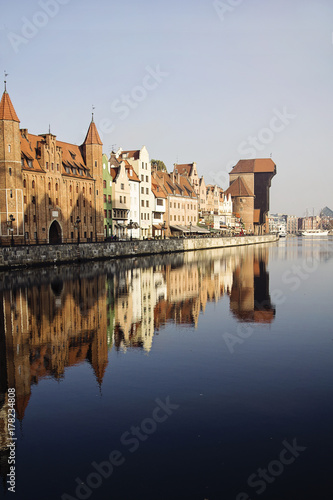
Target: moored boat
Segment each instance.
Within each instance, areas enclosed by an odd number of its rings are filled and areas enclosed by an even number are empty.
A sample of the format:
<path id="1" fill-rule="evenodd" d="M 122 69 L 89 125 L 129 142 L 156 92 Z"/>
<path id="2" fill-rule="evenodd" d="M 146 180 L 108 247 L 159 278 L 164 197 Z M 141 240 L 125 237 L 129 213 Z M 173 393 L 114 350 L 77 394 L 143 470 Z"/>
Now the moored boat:
<path id="1" fill-rule="evenodd" d="M 308 229 L 310 230 L 303 231 L 302 234 L 304 236 L 327 236 L 329 232 L 321 229 Z"/>

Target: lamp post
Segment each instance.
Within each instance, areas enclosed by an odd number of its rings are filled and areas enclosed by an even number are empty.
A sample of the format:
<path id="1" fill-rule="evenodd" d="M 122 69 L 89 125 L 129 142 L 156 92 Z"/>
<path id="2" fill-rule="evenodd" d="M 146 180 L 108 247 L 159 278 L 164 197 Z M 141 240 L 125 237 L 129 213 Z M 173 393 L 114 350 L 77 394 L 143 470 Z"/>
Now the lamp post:
<path id="1" fill-rule="evenodd" d="M 192 222 L 190 222 L 190 238 L 192 234 Z"/>
<path id="2" fill-rule="evenodd" d="M 9 229 L 11 232 L 11 246 L 14 246 L 14 242 L 13 233 L 14 229 L 13 227 L 13 223 L 15 220 L 14 216 L 11 214 L 10 213 L 9 220 L 8 222 L 7 220 L 7 225 Z"/>
<path id="3" fill-rule="evenodd" d="M 162 227 L 164 239 L 165 239 L 166 224 L 166 223 L 164 220 Z"/>
<path id="4" fill-rule="evenodd" d="M 132 242 L 132 235 L 133 223 L 132 219 L 130 219 L 129 226 L 128 226 L 131 232 L 130 235 L 130 239 Z"/>
<path id="5" fill-rule="evenodd" d="M 74 226 L 77 231 L 77 244 L 81 243 L 80 242 L 80 238 L 79 225 L 81 222 L 82 221 L 80 219 L 78 215 L 74 223 Z"/>

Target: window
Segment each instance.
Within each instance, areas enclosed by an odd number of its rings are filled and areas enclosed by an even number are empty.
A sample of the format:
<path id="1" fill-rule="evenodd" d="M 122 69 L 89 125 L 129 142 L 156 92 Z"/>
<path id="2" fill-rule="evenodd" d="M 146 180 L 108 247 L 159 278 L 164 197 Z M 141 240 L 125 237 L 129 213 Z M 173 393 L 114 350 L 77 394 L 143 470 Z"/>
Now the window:
<path id="1" fill-rule="evenodd" d="M 11 145 L 8 145 L 8 152 L 11 152 Z"/>
<path id="2" fill-rule="evenodd" d="M 56 205 L 59 206 L 58 199 L 57 197 L 56 200 Z"/>
<path id="3" fill-rule="evenodd" d="M 52 161 L 51 165 L 51 169 L 54 170 L 54 164 Z"/>
<path id="4" fill-rule="evenodd" d="M 111 203 L 111 195 L 108 195 L 108 203 Z"/>
<path id="5" fill-rule="evenodd" d="M 74 237 L 74 234 L 72 230 L 71 235 L 71 239 L 75 238 Z"/>
<path id="6" fill-rule="evenodd" d="M 147 175 L 146 178 L 146 182 L 150 182 L 149 181 L 148 179 L 149 179 Z"/>
<path id="7" fill-rule="evenodd" d="M 105 193 L 103 196 L 103 201 L 105 204 L 107 200 L 107 196 Z"/>
<path id="8" fill-rule="evenodd" d="M 178 209 L 180 209 L 180 203 L 178 203 Z"/>
<path id="9" fill-rule="evenodd" d="M 141 206 L 144 207 L 144 200 L 141 200 Z"/>
<path id="10" fill-rule="evenodd" d="M 70 199 L 70 206 L 72 206 L 72 199 Z"/>
<path id="11" fill-rule="evenodd" d="M 49 205 L 52 205 L 52 201 L 50 196 L 49 199 Z"/>
<path id="12" fill-rule="evenodd" d="M 122 197 L 121 195 L 119 199 L 120 203 L 122 203 Z"/>
<path id="13" fill-rule="evenodd" d="M 108 212 L 108 216 L 111 220 L 112 217 L 112 214 L 110 209 Z"/>
<path id="14" fill-rule="evenodd" d="M 126 203 L 126 196 L 124 196 L 124 203 Z"/>
<path id="15" fill-rule="evenodd" d="M 24 167 L 24 158 L 21 158 L 21 167 L 25 168 Z"/>
<path id="16" fill-rule="evenodd" d="M 25 214 L 24 219 L 25 223 L 29 222 L 28 221 L 28 216 L 26 215 Z"/>
<path id="17" fill-rule="evenodd" d="M 72 185 L 70 185 L 69 190 L 71 193 L 72 191 Z"/>
<path id="18" fill-rule="evenodd" d="M 146 203 L 146 207 L 149 207 L 149 201 L 147 199 Z"/>
<path id="19" fill-rule="evenodd" d="M 95 161 L 95 167 L 97 167 L 97 161 Z"/>
<path id="20" fill-rule="evenodd" d="M 121 190 L 124 190 L 124 184 L 122 182 L 121 186 Z"/>
<path id="21" fill-rule="evenodd" d="M 49 181 L 48 186 L 48 190 L 51 190 L 51 184 Z"/>
<path id="22" fill-rule="evenodd" d="M 58 191 L 58 185 L 56 182 L 55 186 L 55 190 Z"/>
<path id="23" fill-rule="evenodd" d="M 103 180 L 103 188 L 106 188 L 107 187 L 106 182 L 106 180 Z"/>
<path id="24" fill-rule="evenodd" d="M 46 162 L 46 168 L 48 171 L 48 162 Z"/>
<path id="25" fill-rule="evenodd" d="M 178 221 L 180 221 L 180 216 L 178 214 Z"/>
<path id="26" fill-rule="evenodd" d="M 58 172 L 59 170 L 59 163 L 58 162 L 56 167 Z"/>
<path id="27" fill-rule="evenodd" d="M 143 213 L 141 213 L 141 220 L 143 220 Z"/>
<path id="28" fill-rule="evenodd" d="M 10 166 L 9 168 L 9 174 L 11 177 L 12 174 L 12 170 Z"/>
<path id="29" fill-rule="evenodd" d="M 141 181 L 144 181 L 144 175 L 141 175 Z"/>
<path id="30" fill-rule="evenodd" d="M 104 210 L 104 218 L 107 218 L 107 210 Z"/>
<path id="31" fill-rule="evenodd" d="M 146 193 L 148 196 L 149 192 L 149 188 L 146 188 Z"/>
<path id="32" fill-rule="evenodd" d="M 13 193 L 11 189 L 10 192 L 10 198 L 13 198 Z"/>
<path id="33" fill-rule="evenodd" d="M 78 193 L 79 189 L 78 190 L 78 185 L 76 185 L 76 193 Z"/>
<path id="34" fill-rule="evenodd" d="M 32 160 L 28 160 L 28 164 L 29 168 L 33 168 Z"/>
<path id="35" fill-rule="evenodd" d="M 147 220 L 149 220 L 149 212 L 147 215 Z"/>
<path id="36" fill-rule="evenodd" d="M 24 204 L 28 203 L 27 202 L 27 198 L 28 197 L 24 196 Z"/>
<path id="37" fill-rule="evenodd" d="M 77 207 L 79 207 L 79 200 L 77 200 L 76 203 Z"/>
<path id="38" fill-rule="evenodd" d="M 163 200 L 159 199 L 157 199 L 157 205 L 159 206 L 163 206 Z"/>
<path id="39" fill-rule="evenodd" d="M 144 194 L 144 187 L 141 187 L 141 194 Z"/>

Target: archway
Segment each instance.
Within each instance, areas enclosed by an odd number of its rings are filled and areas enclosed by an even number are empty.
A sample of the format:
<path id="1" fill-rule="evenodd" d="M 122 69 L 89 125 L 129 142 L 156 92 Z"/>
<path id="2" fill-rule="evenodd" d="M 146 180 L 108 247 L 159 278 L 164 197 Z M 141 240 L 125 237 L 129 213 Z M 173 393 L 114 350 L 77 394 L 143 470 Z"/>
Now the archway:
<path id="1" fill-rule="evenodd" d="M 60 227 L 59 223 L 55 220 L 54 220 L 51 225 L 49 229 L 49 243 L 52 244 L 58 244 L 62 243 L 61 227 Z"/>

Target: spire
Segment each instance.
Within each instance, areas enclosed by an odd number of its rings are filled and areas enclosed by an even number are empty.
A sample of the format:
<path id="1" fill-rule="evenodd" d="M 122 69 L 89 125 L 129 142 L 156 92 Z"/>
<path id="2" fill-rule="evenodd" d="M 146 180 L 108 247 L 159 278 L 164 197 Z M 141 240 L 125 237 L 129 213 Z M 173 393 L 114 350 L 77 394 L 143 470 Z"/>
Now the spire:
<path id="1" fill-rule="evenodd" d="M 9 95 L 6 90 L 6 82 L 5 84 L 5 89 L 1 99 L 0 106 L 0 120 L 9 120 L 13 121 L 20 122 L 19 118 L 18 118 L 10 98 Z"/>
<path id="2" fill-rule="evenodd" d="M 89 127 L 85 140 L 83 144 L 86 145 L 103 145 L 99 136 L 96 125 L 95 124 L 92 116 L 92 120 Z"/>

